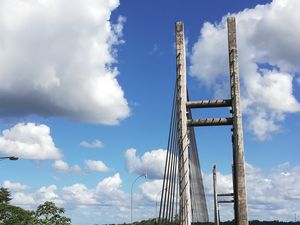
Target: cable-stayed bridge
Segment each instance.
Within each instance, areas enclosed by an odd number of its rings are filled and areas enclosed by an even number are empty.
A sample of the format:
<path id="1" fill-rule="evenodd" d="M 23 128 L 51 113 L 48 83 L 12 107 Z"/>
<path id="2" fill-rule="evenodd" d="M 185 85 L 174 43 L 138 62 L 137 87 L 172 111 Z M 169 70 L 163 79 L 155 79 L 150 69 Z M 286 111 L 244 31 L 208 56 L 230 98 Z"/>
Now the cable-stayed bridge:
<path id="1" fill-rule="evenodd" d="M 240 106 L 239 74 L 237 56 L 236 31 L 236 24 L 234 16 L 227 19 L 228 35 L 229 67 L 231 99 L 211 100 L 191 101 L 188 95 L 186 79 L 186 58 L 184 34 L 184 24 L 181 22 L 176 22 L 176 81 L 172 109 L 170 126 L 164 177 L 158 222 L 159 225 L 168 225 L 172 224 L 187 225 L 205 223 L 209 221 L 208 212 L 204 190 L 203 182 L 195 135 L 194 127 L 201 126 L 231 126 L 233 154 L 232 170 L 233 180 L 233 192 L 228 194 L 220 194 L 220 196 L 233 196 L 233 200 L 227 202 L 234 203 L 234 217 L 236 225 L 248 225 L 247 204 L 247 200 L 245 182 L 242 121 Z M 194 119 L 192 115 L 192 109 L 197 108 L 217 108 L 220 107 L 228 107 L 231 113 L 231 117 L 227 118 L 210 118 Z M 214 196 L 215 204 L 215 224 L 219 225 L 219 219 L 218 202 L 217 197 L 218 195 L 215 190 Z"/>

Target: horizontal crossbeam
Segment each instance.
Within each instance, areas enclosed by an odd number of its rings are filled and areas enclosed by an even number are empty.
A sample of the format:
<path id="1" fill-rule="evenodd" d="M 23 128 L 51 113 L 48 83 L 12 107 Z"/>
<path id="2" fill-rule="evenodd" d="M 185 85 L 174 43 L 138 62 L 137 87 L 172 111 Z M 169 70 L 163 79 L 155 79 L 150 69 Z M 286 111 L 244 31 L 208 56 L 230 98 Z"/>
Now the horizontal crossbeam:
<path id="1" fill-rule="evenodd" d="M 187 108 L 205 108 L 222 107 L 228 107 L 232 106 L 232 102 L 231 99 L 227 99 L 223 100 L 211 100 L 193 101 L 188 101 L 186 104 Z"/>
<path id="2" fill-rule="evenodd" d="M 234 203 L 234 200 L 219 200 L 218 203 Z"/>
<path id="3" fill-rule="evenodd" d="M 220 196 L 233 196 L 235 194 L 231 193 L 221 193 L 216 195 Z"/>
<path id="4" fill-rule="evenodd" d="M 232 125 L 233 123 L 233 122 L 232 118 L 207 118 L 205 119 L 191 119 L 187 121 L 187 125 L 190 126 L 217 126 L 228 125 Z"/>

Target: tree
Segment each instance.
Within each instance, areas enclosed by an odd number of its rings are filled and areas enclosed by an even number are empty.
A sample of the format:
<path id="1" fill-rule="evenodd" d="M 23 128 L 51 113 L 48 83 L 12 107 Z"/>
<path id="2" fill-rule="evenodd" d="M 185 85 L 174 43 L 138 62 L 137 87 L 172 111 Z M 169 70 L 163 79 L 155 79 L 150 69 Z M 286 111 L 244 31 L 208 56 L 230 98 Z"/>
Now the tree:
<path id="1" fill-rule="evenodd" d="M 11 225 L 33 225 L 37 224 L 34 216 L 34 212 L 25 210 L 19 207 L 6 204 L 0 204 L 0 224 Z"/>
<path id="2" fill-rule="evenodd" d="M 9 202 L 12 200 L 11 195 L 7 188 L 0 187 L 0 224 L 11 225 L 31 225 L 35 224 L 34 212 L 28 211 L 16 206 L 9 205 Z"/>
<path id="3" fill-rule="evenodd" d="M 63 215 L 65 211 L 63 208 L 60 208 L 55 205 L 55 203 L 47 201 L 46 202 L 38 206 L 38 207 L 35 213 L 35 216 L 37 220 L 39 225 L 71 225 L 71 219 L 64 216 Z"/>
<path id="4" fill-rule="evenodd" d="M 12 198 L 11 199 L 11 195 L 7 188 L 5 188 L 1 187 L 0 190 L 0 204 L 8 204 Z"/>

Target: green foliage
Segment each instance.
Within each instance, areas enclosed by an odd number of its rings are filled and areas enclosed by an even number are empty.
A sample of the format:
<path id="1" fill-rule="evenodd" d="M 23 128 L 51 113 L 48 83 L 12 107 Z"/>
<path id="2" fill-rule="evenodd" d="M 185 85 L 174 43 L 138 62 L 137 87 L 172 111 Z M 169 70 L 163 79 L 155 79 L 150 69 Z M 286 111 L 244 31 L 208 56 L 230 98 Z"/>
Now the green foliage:
<path id="1" fill-rule="evenodd" d="M 156 224 L 156 220 L 154 219 L 150 219 L 148 220 L 143 220 L 139 222 L 135 222 L 134 225 L 155 225 Z"/>
<path id="2" fill-rule="evenodd" d="M 8 205 L 12 198 L 10 193 L 7 189 L 2 187 L 0 190 L 0 224 L 7 225 L 71 225 L 71 219 L 64 216 L 65 210 L 56 206 L 55 203 L 47 201 L 43 204 L 39 205 L 36 211 L 29 211 L 16 206 Z"/>
<path id="3" fill-rule="evenodd" d="M 6 204 L 0 204 L 0 224 L 11 225 L 31 225 L 35 224 L 36 221 L 34 217 L 34 213 L 30 211 L 25 210 L 19 207 Z"/>
<path id="4" fill-rule="evenodd" d="M 8 204 L 12 198 L 11 199 L 11 195 L 7 188 L 5 188 L 1 187 L 0 190 L 0 204 Z"/>
<path id="5" fill-rule="evenodd" d="M 46 201 L 46 202 L 38 206 L 38 207 L 35 213 L 35 216 L 37 220 L 39 225 L 70 225 L 71 223 L 71 219 L 64 216 L 61 214 L 64 214 L 65 210 L 62 208 L 57 207 L 53 202 Z"/>

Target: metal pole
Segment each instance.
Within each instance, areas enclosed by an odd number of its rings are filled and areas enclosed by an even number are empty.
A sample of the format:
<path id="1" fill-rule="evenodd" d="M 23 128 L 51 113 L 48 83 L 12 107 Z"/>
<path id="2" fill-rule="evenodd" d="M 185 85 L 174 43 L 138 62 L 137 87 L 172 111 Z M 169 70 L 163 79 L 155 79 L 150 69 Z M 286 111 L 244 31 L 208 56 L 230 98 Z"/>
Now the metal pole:
<path id="1" fill-rule="evenodd" d="M 238 59 L 236 37 L 236 24 L 235 17 L 227 17 L 228 33 L 228 41 L 229 57 L 230 77 L 231 95 L 232 103 L 233 125 L 233 152 L 234 174 L 234 197 L 236 224 L 239 225 L 248 225 L 247 205 L 246 186 L 245 178 L 244 159 L 243 135 L 242 124 L 242 117 L 240 107 L 240 93 L 239 80 Z"/>
<path id="2" fill-rule="evenodd" d="M 141 175 L 140 175 L 137 177 L 136 178 L 133 182 L 131 188 L 131 224 L 133 224 L 133 186 L 138 179 L 142 177 L 143 177 L 147 178 L 147 174 L 146 173 Z"/>
<path id="3" fill-rule="evenodd" d="M 179 173 L 180 207 L 180 225 L 191 225 L 192 212 L 191 209 L 190 185 L 189 156 L 189 144 L 187 124 L 187 109 L 186 105 L 187 101 L 186 74 L 186 56 L 185 49 L 184 30 L 184 26 L 183 22 L 176 22 L 176 77 L 178 81 L 177 90 L 177 94 L 178 114 L 179 118 L 178 118 L 179 156 Z"/>

